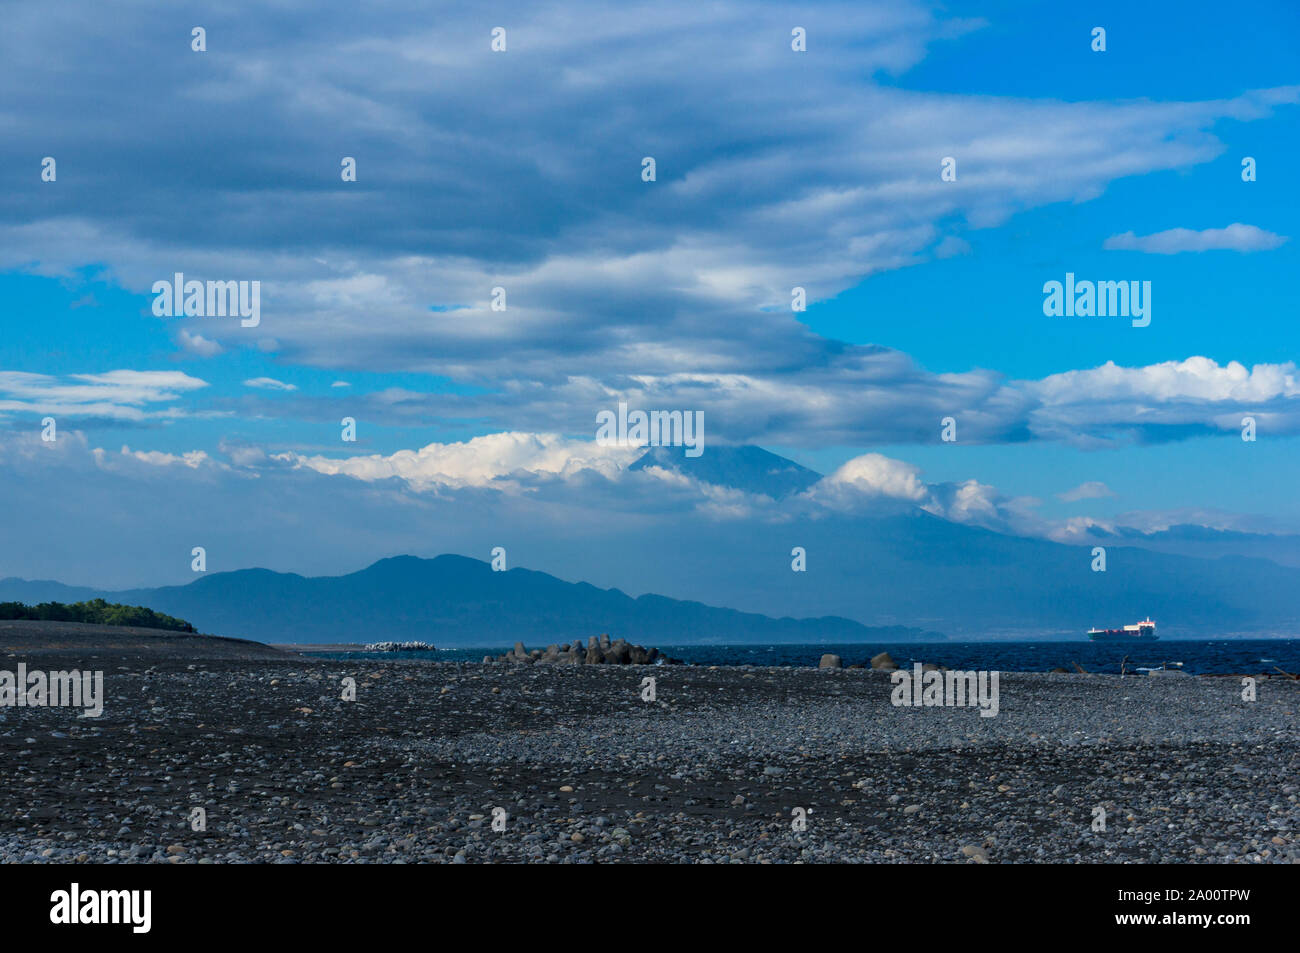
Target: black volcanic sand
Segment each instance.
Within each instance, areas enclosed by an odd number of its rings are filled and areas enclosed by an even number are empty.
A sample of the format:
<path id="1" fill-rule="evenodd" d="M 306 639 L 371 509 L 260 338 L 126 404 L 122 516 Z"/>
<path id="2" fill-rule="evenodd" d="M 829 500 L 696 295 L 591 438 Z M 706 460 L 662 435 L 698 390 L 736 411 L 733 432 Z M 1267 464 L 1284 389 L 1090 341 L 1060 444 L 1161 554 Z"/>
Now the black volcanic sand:
<path id="1" fill-rule="evenodd" d="M 79 718 L 68 709 L 0 708 L 0 859 L 8 861 L 340 862 L 730 862 L 1299 861 L 1300 682 L 1262 680 L 1257 702 L 1243 702 L 1236 679 L 1010 674 L 1002 676 L 1000 715 L 981 719 L 977 709 L 894 708 L 887 675 L 861 670 L 600 666 L 554 667 L 387 661 L 175 659 L 156 641 L 152 660 L 130 653 L 90 664 L 85 654 L 49 651 L 0 659 L 0 667 L 103 668 L 108 699 L 101 719 Z M 641 701 L 640 681 L 657 677 L 657 702 Z M 340 680 L 356 678 L 358 701 L 342 702 Z M 192 807 L 206 809 L 207 831 L 190 830 Z M 808 811 L 807 832 L 791 830 L 792 809 Z M 1097 805 L 1108 813 L 1105 833 L 1090 830 Z M 505 832 L 490 829 L 495 806 L 508 812 Z"/>

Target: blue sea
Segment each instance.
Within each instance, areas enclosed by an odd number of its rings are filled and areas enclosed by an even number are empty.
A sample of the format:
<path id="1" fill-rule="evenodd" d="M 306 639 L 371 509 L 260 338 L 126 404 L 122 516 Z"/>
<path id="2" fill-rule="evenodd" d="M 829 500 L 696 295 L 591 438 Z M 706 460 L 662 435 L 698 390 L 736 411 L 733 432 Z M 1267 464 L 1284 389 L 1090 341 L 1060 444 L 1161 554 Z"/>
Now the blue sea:
<path id="1" fill-rule="evenodd" d="M 1074 661 L 1090 672 L 1119 674 L 1123 658 L 1128 655 L 1128 672 L 1165 667 L 1179 668 L 1191 674 L 1276 673 L 1275 666 L 1293 674 L 1300 671 L 1300 639 L 1271 639 L 1265 640 L 1165 641 L 1133 645 L 1119 645 L 1081 641 L 1012 642 L 1008 641 L 871 644 L 726 645 L 659 646 L 662 653 L 695 665 L 816 667 L 823 652 L 840 655 L 844 664 L 867 663 L 872 655 L 886 650 L 900 666 L 909 666 L 914 662 L 927 662 L 963 670 L 1044 672 L 1060 666 L 1074 671 Z M 510 648 L 506 646 L 389 653 L 309 653 L 325 658 L 426 659 L 441 661 L 480 661 L 484 655 L 498 655 Z"/>

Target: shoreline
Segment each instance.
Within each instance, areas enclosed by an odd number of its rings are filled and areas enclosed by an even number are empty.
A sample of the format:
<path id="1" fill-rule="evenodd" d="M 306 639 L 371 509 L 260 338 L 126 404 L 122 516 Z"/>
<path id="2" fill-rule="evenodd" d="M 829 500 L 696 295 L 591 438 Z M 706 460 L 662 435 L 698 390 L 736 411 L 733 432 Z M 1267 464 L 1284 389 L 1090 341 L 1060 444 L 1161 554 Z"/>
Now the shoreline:
<path id="1" fill-rule="evenodd" d="M 1227 648 L 1209 654 L 1225 657 L 1216 661 L 1196 657 L 1195 651 L 1176 651 L 1205 643 L 1164 643 L 1175 650 L 1167 653 L 1121 652 L 1106 647 L 1099 656 L 1089 654 L 1092 642 L 1064 643 L 1075 651 L 1059 651 L 1056 644 L 1032 643 L 985 643 L 894 645 L 883 651 L 879 643 L 843 644 L 664 645 L 657 648 L 674 663 L 697 667 L 754 668 L 818 668 L 827 652 L 845 669 L 870 669 L 875 654 L 896 654 L 895 662 L 906 670 L 916 663 L 948 670 L 994 670 L 1005 672 L 1056 674 L 1079 674 L 1078 663 L 1083 660 L 1082 674 L 1121 676 L 1121 662 L 1130 677 L 1164 676 L 1294 678 L 1300 673 L 1300 640 L 1287 640 L 1289 648 L 1277 657 L 1245 658 L 1253 653 Z M 527 657 L 513 656 L 511 650 L 488 646 L 452 646 L 429 650 L 399 651 L 367 651 L 362 643 L 277 643 L 271 647 L 308 658 L 327 659 L 351 655 L 357 659 L 475 664 L 491 658 L 491 664 L 565 664 L 573 660 L 561 653 L 558 658 L 539 649 Z M 1013 652 L 1020 645 L 1035 650 L 1021 654 Z M 924 650 L 920 655 L 906 654 L 913 649 Z M 1270 647 L 1253 645 L 1262 652 Z M 1216 663 L 1213 670 L 1199 670 Z M 770 657 L 779 661 L 760 661 Z"/>

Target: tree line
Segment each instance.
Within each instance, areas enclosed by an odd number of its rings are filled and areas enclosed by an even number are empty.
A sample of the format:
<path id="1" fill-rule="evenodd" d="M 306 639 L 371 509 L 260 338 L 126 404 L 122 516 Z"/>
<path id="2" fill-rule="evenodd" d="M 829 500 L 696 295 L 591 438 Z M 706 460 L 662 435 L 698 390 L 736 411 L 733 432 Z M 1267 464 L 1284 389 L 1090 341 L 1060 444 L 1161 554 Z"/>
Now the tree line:
<path id="1" fill-rule="evenodd" d="M 132 626 L 192 633 L 196 632 L 194 626 L 186 621 L 156 612 L 146 607 L 107 603 L 103 598 L 69 604 L 50 602 L 29 606 L 19 602 L 0 602 L 0 620 L 26 620 L 76 622 L 116 626 Z"/>

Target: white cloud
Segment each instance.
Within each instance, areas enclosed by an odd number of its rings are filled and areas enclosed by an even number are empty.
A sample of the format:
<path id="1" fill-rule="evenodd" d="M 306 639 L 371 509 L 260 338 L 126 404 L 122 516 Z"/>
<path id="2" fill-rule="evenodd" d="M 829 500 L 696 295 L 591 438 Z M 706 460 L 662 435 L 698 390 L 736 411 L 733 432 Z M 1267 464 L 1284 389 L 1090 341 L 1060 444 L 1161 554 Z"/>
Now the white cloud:
<path id="1" fill-rule="evenodd" d="M 1117 495 L 1103 482 L 1097 481 L 1087 481 L 1072 489 L 1058 494 L 1059 499 L 1066 502 L 1075 502 L 1083 500 L 1100 499 Z"/>
<path id="2" fill-rule="evenodd" d="M 619 379 L 617 390 L 591 376 L 575 376 L 545 385 L 517 382 L 496 392 L 432 393 L 399 388 L 358 396 L 349 405 L 397 424 L 420 425 L 431 417 L 492 421 L 506 416 L 519 431 L 592 432 L 595 413 L 625 400 L 631 408 L 703 409 L 711 437 L 726 443 L 795 446 L 852 446 L 935 442 L 941 417 L 956 416 L 961 442 L 988 443 L 1056 440 L 1082 446 L 1177 440 L 1198 434 L 1220 434 L 1236 430 L 1247 412 L 1271 434 L 1300 433 L 1300 376 L 1294 363 L 1245 365 L 1200 357 L 1127 368 L 1112 362 L 1093 368 L 1064 372 L 1039 380 L 1008 380 L 988 370 L 934 375 L 900 352 L 865 346 L 815 361 L 808 351 L 791 352 L 785 372 L 778 374 L 743 372 L 641 374 Z"/>
<path id="3" fill-rule="evenodd" d="M 1295 363 L 1259 364 L 1249 368 L 1233 360 L 1222 366 L 1208 357 L 1195 356 L 1182 361 L 1170 361 L 1139 367 L 1120 367 L 1112 361 L 1093 369 L 1063 372 L 1028 384 L 1027 388 L 1048 407 L 1133 400 L 1166 404 L 1224 402 L 1248 404 L 1300 397 L 1300 380 Z"/>
<path id="4" fill-rule="evenodd" d="M 157 466 L 183 466 L 193 469 L 197 469 L 211 460 L 206 452 L 197 450 L 184 453 L 179 455 L 156 451 L 132 451 L 128 446 L 123 445 L 120 452 L 124 456 L 128 456 L 145 463 Z M 103 450 L 97 450 L 98 459 L 103 460 Z"/>
<path id="5" fill-rule="evenodd" d="M 298 390 L 297 386 L 268 377 L 259 377 L 243 381 L 244 385 L 251 388 L 286 392 Z"/>
<path id="6" fill-rule="evenodd" d="M 206 382 L 178 371 L 149 371 L 116 370 L 98 374 L 75 374 L 62 377 L 18 371 L 0 371 L 0 410 L 85 418 L 92 417 L 128 421 L 137 421 L 183 415 L 179 408 L 146 409 L 147 405 L 176 401 L 185 394 L 208 386 Z"/>
<path id="7" fill-rule="evenodd" d="M 197 333 L 192 333 L 183 328 L 179 330 L 178 339 L 185 350 L 205 358 L 216 356 L 224 352 L 224 348 L 217 342 L 208 339 Z"/>
<path id="8" fill-rule="evenodd" d="M 989 526 L 995 526 L 1004 522 L 1003 513 L 1000 506 L 1004 499 L 995 487 L 970 479 L 953 486 L 946 506 L 930 505 L 929 510 L 957 522 Z"/>
<path id="9" fill-rule="evenodd" d="M 1131 250 L 1157 254 L 1175 254 L 1183 252 L 1200 252 L 1214 250 L 1230 250 L 1240 252 L 1249 252 L 1273 249 L 1286 242 L 1289 238 L 1249 225 L 1235 223 L 1223 228 L 1211 228 L 1198 231 L 1184 228 L 1176 228 L 1141 237 L 1130 231 L 1107 238 L 1103 246 L 1106 250 Z"/>
<path id="10" fill-rule="evenodd" d="M 645 451 L 641 447 L 600 447 L 592 440 L 572 440 L 559 435 L 507 432 L 476 437 L 464 442 L 431 444 L 415 451 L 404 450 L 388 455 L 373 455 L 338 458 L 299 455 L 292 453 L 278 455 L 280 459 L 326 474 L 342 474 L 366 481 L 400 478 L 417 490 L 442 486 L 451 487 L 509 485 L 506 477 L 541 474 L 571 476 L 583 470 L 591 470 L 612 477 Z"/>
<path id="11" fill-rule="evenodd" d="M 917 466 L 876 453 L 868 453 L 851 459 L 814 486 L 809 493 L 815 497 L 824 497 L 848 489 L 858 494 L 918 502 L 926 500 L 930 493 L 920 477 L 921 470 Z"/>

